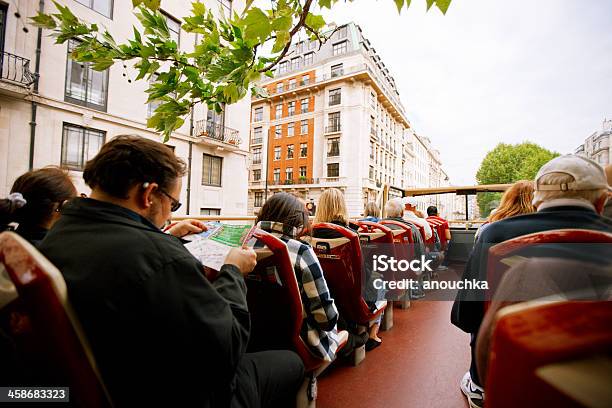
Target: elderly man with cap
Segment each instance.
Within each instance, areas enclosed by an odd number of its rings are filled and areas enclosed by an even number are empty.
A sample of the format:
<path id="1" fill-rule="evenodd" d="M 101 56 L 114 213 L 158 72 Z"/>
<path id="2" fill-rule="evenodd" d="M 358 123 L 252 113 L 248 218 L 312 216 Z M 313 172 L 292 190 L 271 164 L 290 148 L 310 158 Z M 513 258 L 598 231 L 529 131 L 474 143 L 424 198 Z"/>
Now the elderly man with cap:
<path id="1" fill-rule="evenodd" d="M 470 256 L 462 279 L 486 280 L 487 251 L 493 245 L 520 236 L 532 233 L 557 229 L 585 229 L 612 232 L 612 219 L 601 216 L 610 190 L 603 168 L 595 162 L 582 156 L 572 155 L 563 155 L 555 158 L 542 166 L 535 178 L 536 185 L 533 202 L 538 211 L 533 213 L 512 217 L 492 223 L 483 231 Z M 475 364 L 474 354 L 477 334 L 484 315 L 484 291 L 466 289 L 458 292 L 451 314 L 451 322 L 464 331 L 471 334 L 472 362 L 470 369 L 461 380 L 461 389 L 472 407 L 481 407 L 484 402 L 484 394 Z M 612 251 L 605 251 L 601 253 L 594 251 L 583 252 L 582 256 L 594 263 L 601 262 L 612 263 Z"/>
<path id="2" fill-rule="evenodd" d="M 415 197 L 405 197 L 401 199 L 404 206 L 404 220 L 405 220 L 423 228 L 425 236 L 423 240 L 429 240 L 432 236 L 432 230 L 429 224 L 425 219 L 420 217 L 416 214 L 418 201 Z"/>

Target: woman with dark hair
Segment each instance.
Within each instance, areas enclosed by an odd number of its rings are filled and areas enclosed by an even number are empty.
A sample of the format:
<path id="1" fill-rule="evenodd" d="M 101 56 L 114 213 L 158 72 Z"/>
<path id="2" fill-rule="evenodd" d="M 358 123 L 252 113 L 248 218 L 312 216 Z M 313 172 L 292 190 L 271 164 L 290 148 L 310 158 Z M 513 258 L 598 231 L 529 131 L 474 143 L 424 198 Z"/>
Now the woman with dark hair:
<path id="1" fill-rule="evenodd" d="M 38 245 L 45 236 L 47 232 L 60 217 L 62 208 L 66 202 L 76 197 L 77 193 L 68 172 L 56 167 L 47 167 L 30 171 L 22 175 L 15 181 L 7 198 L 0 200 L 0 231 L 11 229 L 16 231 L 20 235 L 34 245 Z"/>
<path id="2" fill-rule="evenodd" d="M 256 222 L 258 227 L 276 236 L 286 243 L 296 276 L 305 313 L 305 318 L 302 325 L 301 336 L 315 354 L 327 361 L 333 361 L 338 347 L 338 336 L 337 327 L 338 313 L 324 278 L 321 266 L 312 247 L 298 239 L 305 231 L 309 231 L 309 220 L 307 211 L 303 202 L 295 196 L 287 193 L 277 193 L 268 199 L 264 204 L 258 215 Z"/>

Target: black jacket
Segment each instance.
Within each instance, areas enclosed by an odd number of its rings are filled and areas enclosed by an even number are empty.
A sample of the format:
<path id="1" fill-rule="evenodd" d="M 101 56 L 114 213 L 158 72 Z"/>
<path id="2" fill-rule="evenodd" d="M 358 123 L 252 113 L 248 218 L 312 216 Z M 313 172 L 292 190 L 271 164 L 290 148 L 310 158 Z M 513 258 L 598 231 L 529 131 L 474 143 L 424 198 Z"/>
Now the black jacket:
<path id="1" fill-rule="evenodd" d="M 179 239 L 165 234 L 141 216 L 123 207 L 90 199 L 76 199 L 63 209 L 61 218 L 47 235 L 40 247 L 41 252 L 60 269 L 67 283 L 69 297 L 90 342 L 102 375 L 117 406 L 188 406 L 209 407 L 226 406 L 230 397 L 236 366 L 246 349 L 250 328 L 244 281 L 237 267 L 225 265 L 213 283 L 204 278 L 202 266 L 184 247 Z"/>
<path id="2" fill-rule="evenodd" d="M 601 216 L 588 208 L 576 206 L 559 206 L 547 208 L 537 212 L 508 218 L 490 224 L 480 235 L 468 260 L 462 279 L 486 280 L 487 276 L 486 270 L 488 249 L 495 244 L 520 236 L 532 233 L 557 229 L 585 229 L 612 232 L 612 220 Z M 523 256 L 532 257 L 555 257 L 572 258 L 589 262 L 610 264 L 612 260 L 612 253 L 609 249 L 609 244 L 599 245 L 552 244 L 547 246 L 527 249 Z M 484 295 L 483 291 L 465 289 L 458 291 L 451 313 L 451 322 L 464 331 L 470 333 L 477 333 L 484 316 Z"/>

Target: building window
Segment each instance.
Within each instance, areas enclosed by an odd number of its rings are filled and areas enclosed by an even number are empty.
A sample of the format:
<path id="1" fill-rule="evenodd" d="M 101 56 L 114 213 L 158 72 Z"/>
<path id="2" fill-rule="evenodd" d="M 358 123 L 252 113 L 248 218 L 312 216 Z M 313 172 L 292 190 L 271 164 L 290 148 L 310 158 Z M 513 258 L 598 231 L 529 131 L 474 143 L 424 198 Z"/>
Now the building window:
<path id="1" fill-rule="evenodd" d="M 339 163 L 329 163 L 331 164 L 327 164 L 327 177 L 339 177 Z"/>
<path id="2" fill-rule="evenodd" d="M 289 116 L 293 116 L 295 114 L 295 110 L 296 102 L 294 101 L 290 101 L 292 102 L 288 102 L 288 114 Z"/>
<path id="3" fill-rule="evenodd" d="M 253 181 L 257 181 L 261 180 L 261 169 L 254 169 L 252 173 L 253 177 Z"/>
<path id="4" fill-rule="evenodd" d="M 223 159 L 224 158 L 207 154 L 203 154 L 203 162 L 202 181 L 202 185 L 217 186 L 221 187 L 222 165 Z"/>
<path id="5" fill-rule="evenodd" d="M 286 180 L 289 181 L 293 180 L 293 168 L 291 167 L 287 167 L 286 170 Z"/>
<path id="6" fill-rule="evenodd" d="M 333 89 L 329 91 L 329 106 L 338 105 L 341 103 L 341 90 L 342 89 L 338 88 L 337 89 Z"/>
<path id="7" fill-rule="evenodd" d="M 216 208 L 200 208 L 200 216 L 219 216 L 220 214 L 220 209 Z"/>
<path id="8" fill-rule="evenodd" d="M 254 197 L 254 207 L 262 207 L 263 205 L 264 200 L 264 196 L 263 192 L 255 192 Z"/>
<path id="9" fill-rule="evenodd" d="M 281 147 L 277 147 L 279 146 L 275 147 L 274 148 L 274 160 L 280 160 L 281 158 Z"/>
<path id="10" fill-rule="evenodd" d="M 287 145 L 287 159 L 291 159 L 294 158 L 294 146 L 293 144 L 291 145 Z"/>
<path id="11" fill-rule="evenodd" d="M 230 15 L 232 10 L 232 0 L 218 0 L 218 1 L 225 9 L 228 13 L 227 15 Z"/>
<path id="12" fill-rule="evenodd" d="M 310 40 L 309 45 L 309 49 L 313 50 L 316 49 L 319 42 L 317 39 L 312 39 L 314 40 Z"/>
<path id="13" fill-rule="evenodd" d="M 276 92 L 279 93 L 283 92 L 283 82 L 280 82 L 276 84 Z"/>
<path id="14" fill-rule="evenodd" d="M 307 98 L 305 98 L 301 100 L 301 113 L 307 113 L 309 110 L 309 99 Z"/>
<path id="15" fill-rule="evenodd" d="M 180 35 L 181 23 L 176 19 L 165 12 L 164 11 L 160 11 L 165 18 L 169 31 L 170 39 L 175 41 L 178 47 L 180 45 Z"/>
<path id="16" fill-rule="evenodd" d="M 290 137 L 294 136 L 295 132 L 295 124 L 293 123 L 289 123 L 287 126 L 287 136 Z"/>
<path id="17" fill-rule="evenodd" d="M 369 166 L 369 179 L 373 180 L 375 179 L 374 168 L 373 166 Z"/>
<path id="18" fill-rule="evenodd" d="M 253 164 L 259 164 L 261 163 L 261 159 L 262 149 L 260 148 L 254 148 L 252 151 Z"/>
<path id="19" fill-rule="evenodd" d="M 299 69 L 300 67 L 300 58 L 298 57 L 294 57 L 296 58 L 292 58 L 291 63 L 292 69 L 295 70 Z"/>
<path id="20" fill-rule="evenodd" d="M 327 142 L 327 156 L 330 157 L 335 157 L 340 155 L 340 138 L 329 138 Z"/>
<path id="21" fill-rule="evenodd" d="M 113 0 L 76 0 L 81 4 L 109 18 L 113 18 Z"/>
<path id="22" fill-rule="evenodd" d="M 327 132 L 339 132 L 341 129 L 341 121 L 340 112 L 333 112 L 328 114 L 328 127 Z"/>
<path id="23" fill-rule="evenodd" d="M 61 157 L 61 165 L 73 170 L 82 171 L 86 162 L 96 155 L 105 141 L 105 132 L 98 130 L 86 128 L 64 123 L 63 128 L 62 148 Z"/>
<path id="24" fill-rule="evenodd" d="M 338 38 L 346 38 L 347 36 L 347 29 L 348 27 L 346 25 L 339 28 L 338 29 Z"/>
<path id="25" fill-rule="evenodd" d="M 304 66 L 307 66 L 312 64 L 313 62 L 314 53 L 312 52 L 308 53 L 307 52 L 304 56 Z"/>
<path id="26" fill-rule="evenodd" d="M 344 75 L 343 74 L 343 64 L 341 63 L 342 64 L 338 64 L 331 66 L 331 76 L 332 78 L 340 76 Z"/>
<path id="27" fill-rule="evenodd" d="M 309 84 L 310 78 L 308 75 L 306 75 L 302 76 L 302 78 L 301 85 L 305 85 L 304 86 Z"/>
<path id="28" fill-rule="evenodd" d="M 251 141 L 252 144 L 258 144 L 262 143 L 262 128 L 260 127 L 256 127 L 253 131 L 253 138 Z"/>
<path id="29" fill-rule="evenodd" d="M 256 107 L 254 111 L 254 120 L 255 122 L 259 122 L 263 120 L 263 107 Z"/>
<path id="30" fill-rule="evenodd" d="M 283 109 L 282 104 L 277 104 L 276 107 L 275 114 L 275 118 L 278 119 L 282 117 L 282 111 Z"/>
<path id="31" fill-rule="evenodd" d="M 67 101 L 99 110 L 106 111 L 106 107 L 108 83 L 108 69 L 104 71 L 94 71 L 90 62 L 81 63 L 70 59 L 70 54 L 79 43 L 71 39 L 68 44 L 68 51 L 65 90 L 65 100 Z"/>
<path id="32" fill-rule="evenodd" d="M 297 80 L 294 78 L 293 78 L 289 80 L 289 90 L 295 89 L 297 86 Z"/>
<path id="33" fill-rule="evenodd" d="M 332 45 L 334 46 L 333 47 L 332 52 L 334 56 L 345 54 L 347 51 L 347 46 L 348 42 L 347 41 L 343 41 Z"/>
<path id="34" fill-rule="evenodd" d="M 307 145 L 307 143 L 301 143 L 300 146 L 300 157 L 303 158 L 307 157 L 308 150 Z"/>
<path id="35" fill-rule="evenodd" d="M 281 129 L 280 125 L 276 127 L 275 128 L 274 130 L 275 134 L 274 138 L 277 139 L 281 138 Z"/>
<path id="36" fill-rule="evenodd" d="M 306 178 L 307 176 L 307 167 L 305 166 L 300 166 L 299 171 L 301 179 L 302 178 Z"/>
<path id="37" fill-rule="evenodd" d="M 308 120 L 302 120 L 301 123 L 301 134 L 305 135 L 306 134 L 308 133 L 308 129 L 309 125 L 308 124 Z"/>
<path id="38" fill-rule="evenodd" d="M 288 71 L 289 67 L 289 61 L 282 61 L 279 66 L 279 74 L 282 74 Z"/>
<path id="39" fill-rule="evenodd" d="M 280 182 L 280 170 L 279 168 L 275 168 L 273 171 L 273 181 L 276 182 Z"/>

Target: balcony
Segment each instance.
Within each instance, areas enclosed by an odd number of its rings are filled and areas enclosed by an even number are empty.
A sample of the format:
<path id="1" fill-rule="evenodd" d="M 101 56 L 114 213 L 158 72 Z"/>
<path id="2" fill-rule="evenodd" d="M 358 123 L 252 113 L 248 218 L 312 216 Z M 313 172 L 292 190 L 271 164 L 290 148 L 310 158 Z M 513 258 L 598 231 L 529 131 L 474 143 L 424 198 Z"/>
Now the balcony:
<path id="1" fill-rule="evenodd" d="M 257 137 L 259 138 L 252 138 L 250 142 L 251 145 L 262 144 L 263 142 L 263 138 L 261 137 Z"/>
<path id="2" fill-rule="evenodd" d="M 237 147 L 239 147 L 241 140 L 239 136 L 239 131 L 234 129 L 229 128 L 217 123 L 215 123 L 209 120 L 200 120 L 195 122 L 194 136 L 206 140 L 212 140 Z"/>
<path id="3" fill-rule="evenodd" d="M 299 185 L 316 184 L 320 183 L 318 178 L 313 178 L 300 177 L 287 180 L 268 180 L 268 186 L 282 186 Z"/>
<path id="4" fill-rule="evenodd" d="M 35 82 L 36 75 L 30 71 L 30 60 L 7 52 L 2 52 L 0 59 L 0 80 L 6 82 L 10 83 L 19 87 L 28 88 Z"/>
<path id="5" fill-rule="evenodd" d="M 333 133 L 337 133 L 341 132 L 341 128 L 340 124 L 332 124 L 334 125 L 326 126 L 325 128 L 325 132 L 326 134 Z"/>

